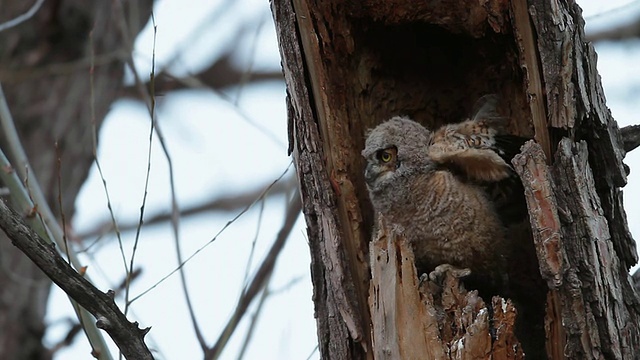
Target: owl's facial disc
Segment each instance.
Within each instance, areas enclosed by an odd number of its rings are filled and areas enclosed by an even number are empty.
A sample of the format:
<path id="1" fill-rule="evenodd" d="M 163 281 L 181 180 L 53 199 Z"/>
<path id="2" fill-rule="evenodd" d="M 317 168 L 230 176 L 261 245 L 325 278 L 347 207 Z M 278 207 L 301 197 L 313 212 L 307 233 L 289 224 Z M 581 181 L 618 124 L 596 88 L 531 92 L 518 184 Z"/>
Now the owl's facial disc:
<path id="1" fill-rule="evenodd" d="M 399 167 L 400 163 L 397 158 L 397 148 L 394 146 L 376 151 L 369 160 L 365 172 L 365 179 L 368 185 L 372 186 L 376 183 L 382 181 L 389 176 Z"/>

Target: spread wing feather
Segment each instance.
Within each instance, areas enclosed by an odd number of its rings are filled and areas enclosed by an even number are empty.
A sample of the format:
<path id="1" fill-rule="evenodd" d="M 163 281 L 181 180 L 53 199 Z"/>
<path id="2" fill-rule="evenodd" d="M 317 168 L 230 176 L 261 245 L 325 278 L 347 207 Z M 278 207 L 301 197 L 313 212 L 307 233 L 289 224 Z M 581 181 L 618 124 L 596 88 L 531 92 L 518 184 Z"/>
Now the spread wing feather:
<path id="1" fill-rule="evenodd" d="M 526 217 L 526 205 L 524 201 L 522 184 L 512 169 L 511 162 L 512 158 L 520 152 L 520 148 L 528 139 L 506 133 L 507 119 L 499 115 L 496 109 L 498 100 L 496 95 L 488 95 L 483 97 L 476 103 L 474 115 L 469 119 L 460 123 L 444 125 L 432 134 L 428 150 L 431 157 L 438 164 L 475 183 L 483 188 L 494 205 L 501 218 L 507 223 Z"/>

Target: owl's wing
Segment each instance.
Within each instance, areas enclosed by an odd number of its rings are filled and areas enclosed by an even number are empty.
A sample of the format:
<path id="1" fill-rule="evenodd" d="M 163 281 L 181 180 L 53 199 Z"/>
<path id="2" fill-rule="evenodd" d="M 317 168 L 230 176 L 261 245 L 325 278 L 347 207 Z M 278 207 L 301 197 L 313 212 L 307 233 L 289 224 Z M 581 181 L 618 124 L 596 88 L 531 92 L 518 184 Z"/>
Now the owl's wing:
<path id="1" fill-rule="evenodd" d="M 430 157 L 437 163 L 444 166 L 451 166 L 457 171 L 469 179 L 484 182 L 493 182 L 503 180 L 512 174 L 512 169 L 510 163 L 511 159 L 519 152 L 520 148 L 527 139 L 511 135 L 501 135 L 493 128 L 489 127 L 483 122 L 469 120 L 462 123 L 446 125 L 434 132 L 428 149 Z"/>
<path id="2" fill-rule="evenodd" d="M 495 151 L 488 149 L 483 149 L 469 148 L 449 151 L 441 151 L 432 149 L 430 153 L 432 159 L 437 163 L 444 166 L 451 167 L 459 173 L 472 180 L 484 182 L 494 182 L 502 180 L 510 176 L 512 171 L 509 165 Z"/>
<path id="3" fill-rule="evenodd" d="M 507 178 L 513 174 L 510 163 L 512 158 L 519 152 L 521 147 L 527 139 L 506 133 L 507 119 L 499 115 L 496 109 L 499 100 L 497 95 L 484 95 L 477 101 L 474 107 L 474 116 L 467 120 L 460 123 L 445 125 L 434 132 L 429 145 L 429 154 L 433 160 L 441 165 L 451 167 L 456 171 L 471 180 L 483 182 L 496 182 Z"/>
<path id="4" fill-rule="evenodd" d="M 510 166 L 508 176 L 497 182 L 488 182 L 482 185 L 485 191 L 491 200 L 503 223 L 508 224 L 517 223 L 528 217 L 526 202 L 523 196 L 524 190 L 522 183 Z M 507 164 L 511 164 L 511 160 L 519 153 L 522 146 L 529 139 L 513 135 L 499 134 L 495 136 L 495 143 L 493 148 Z"/>
<path id="5" fill-rule="evenodd" d="M 475 115 L 470 119 L 457 124 L 444 125 L 433 133 L 428 150 L 430 156 L 434 161 L 482 187 L 489 198 L 505 224 L 516 222 L 526 217 L 527 213 L 526 204 L 523 197 L 524 190 L 520 181 L 511 167 L 511 161 L 515 155 L 519 153 L 521 146 L 529 139 L 508 134 L 506 130 L 507 119 L 499 115 L 496 110 L 497 96 L 490 95 L 482 98 L 476 103 Z"/>
<path id="6" fill-rule="evenodd" d="M 513 170 L 510 164 L 511 159 L 519 152 L 520 147 L 527 139 L 515 136 L 508 136 L 496 135 L 492 145 L 485 148 L 472 147 L 468 145 L 453 144 L 446 141 L 432 143 L 429 149 L 430 157 L 441 166 L 452 171 L 482 188 L 493 205 L 501 220 L 506 225 L 519 222 L 527 217 L 527 209 L 524 197 L 524 190 L 520 180 Z"/>

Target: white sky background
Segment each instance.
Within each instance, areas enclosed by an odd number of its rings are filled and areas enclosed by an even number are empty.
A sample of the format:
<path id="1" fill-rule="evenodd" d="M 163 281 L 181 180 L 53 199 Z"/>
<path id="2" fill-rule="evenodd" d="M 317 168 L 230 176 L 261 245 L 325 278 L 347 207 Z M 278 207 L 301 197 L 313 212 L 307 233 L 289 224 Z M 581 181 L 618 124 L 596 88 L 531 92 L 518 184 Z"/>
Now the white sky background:
<path id="1" fill-rule="evenodd" d="M 158 98 L 158 117 L 173 161 L 179 204 L 183 206 L 265 184 L 277 178 L 288 166 L 284 83 L 271 82 L 243 87 L 238 105 L 245 118 L 232 103 L 209 90 L 182 91 Z M 221 1 L 199 0 L 162 0 L 156 2 L 155 15 L 157 27 L 156 70 L 173 60 L 171 68 L 178 75 L 197 71 L 230 46 L 239 47 L 238 65 L 245 66 L 253 62 L 256 69 L 280 69 L 280 61 L 272 18 L 267 0 L 231 1 L 234 10 L 207 27 L 211 15 Z M 272 286 L 278 292 L 266 302 L 245 359 L 306 359 L 317 344 L 309 266 L 310 260 L 302 215 L 277 264 Z M 195 311 L 210 346 L 229 318 L 241 291 L 244 274 L 260 213 L 257 207 L 243 216 L 184 267 Z M 100 133 L 99 156 L 117 219 L 128 222 L 138 218 L 144 190 L 149 132 L 149 117 L 142 103 L 122 100 L 114 105 Z M 157 359 L 199 359 L 203 356 L 191 327 L 177 273 L 133 304 L 130 318 L 153 328 L 146 340 L 157 351 Z M 597 44 L 598 64 L 609 106 L 620 126 L 640 122 L 640 40 Z M 136 257 L 143 274 L 132 286 L 133 297 L 147 289 L 176 267 L 175 248 L 169 225 L 143 227 Z M 115 238 L 109 237 L 97 242 L 86 259 L 90 276 L 104 291 L 124 279 L 122 259 Z M 95 166 L 78 199 L 74 230 L 80 232 L 91 229 L 109 218 L 102 184 Z M 235 213 L 207 213 L 181 221 L 182 252 L 187 256 L 207 244 Z M 168 167 L 157 140 L 153 141 L 151 176 L 146 212 L 150 215 L 170 207 Z M 257 241 L 252 270 L 262 260 L 283 221 L 285 198 L 281 196 L 267 200 Z M 620 11 L 597 16 L 630 1 L 591 1 L 580 1 L 589 26 L 605 26 L 640 12 L 640 6 L 628 7 Z M 632 170 L 625 192 L 626 208 L 631 231 L 639 238 L 640 154 L 639 149 L 625 160 Z M 46 338 L 51 345 L 64 336 L 71 313 L 68 299 L 55 287 L 47 316 L 50 325 Z M 148 27 L 136 41 L 136 64 L 142 77 L 149 76 L 153 39 L 152 29 Z M 73 346 L 57 353 L 56 359 L 90 359 L 89 346 L 81 334 Z M 248 19 L 264 22 L 257 37 L 254 29 L 239 43 L 230 43 L 229 38 Z M 247 326 L 246 319 L 236 332 L 222 358 L 235 360 Z M 134 232 L 126 232 L 122 235 L 126 254 L 130 256 Z M 268 130 L 268 136 L 249 123 L 246 118 Z M 230 88 L 225 94 L 233 99 L 239 91 Z"/>

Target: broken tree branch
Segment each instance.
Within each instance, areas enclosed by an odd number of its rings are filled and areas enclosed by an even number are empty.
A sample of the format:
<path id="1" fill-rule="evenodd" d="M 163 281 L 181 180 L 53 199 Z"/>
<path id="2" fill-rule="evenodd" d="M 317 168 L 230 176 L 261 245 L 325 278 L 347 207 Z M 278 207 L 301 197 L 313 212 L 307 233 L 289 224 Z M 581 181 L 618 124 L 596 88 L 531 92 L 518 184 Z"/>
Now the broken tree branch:
<path id="1" fill-rule="evenodd" d="M 86 280 L 77 272 L 59 255 L 54 246 L 46 243 L 37 233 L 24 223 L 21 216 L 7 206 L 4 202 L 0 200 L 0 227 L 12 241 L 12 243 L 31 259 L 44 273 L 68 295 L 95 317 L 97 326 L 107 332 L 127 359 L 153 359 L 152 354 L 144 342 L 144 337 L 150 328 L 140 329 L 137 322 L 130 323 L 114 302 L 112 292 L 103 293 Z"/>
<path id="2" fill-rule="evenodd" d="M 621 128 L 620 130 L 623 142 L 623 147 L 626 152 L 630 152 L 640 146 L 640 125 L 632 125 Z"/>

